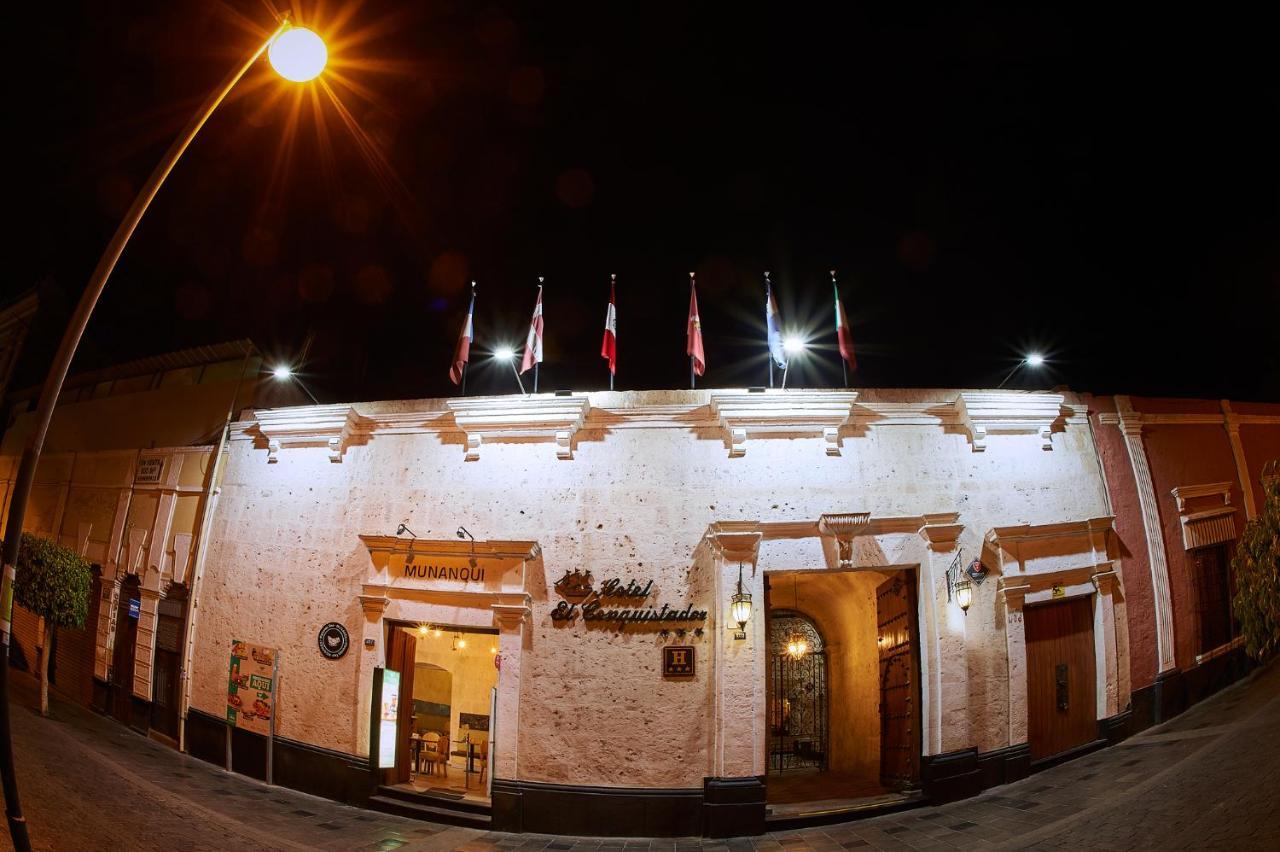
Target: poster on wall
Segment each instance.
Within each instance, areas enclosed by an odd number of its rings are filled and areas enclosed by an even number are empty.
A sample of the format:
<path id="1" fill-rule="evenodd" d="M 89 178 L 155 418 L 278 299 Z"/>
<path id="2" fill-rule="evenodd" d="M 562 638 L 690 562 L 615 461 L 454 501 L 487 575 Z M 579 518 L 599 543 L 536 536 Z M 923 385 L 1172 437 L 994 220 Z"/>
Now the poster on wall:
<path id="1" fill-rule="evenodd" d="M 277 659 L 277 650 L 233 640 L 230 658 L 227 704 L 227 721 L 230 726 L 268 736 L 274 733 L 275 692 Z"/>
<path id="2" fill-rule="evenodd" d="M 384 769 L 396 767 L 396 731 L 399 709 L 398 704 L 400 688 L 400 673 L 389 669 L 384 669 L 382 673 L 381 689 L 379 697 L 379 721 L 378 768 Z"/>

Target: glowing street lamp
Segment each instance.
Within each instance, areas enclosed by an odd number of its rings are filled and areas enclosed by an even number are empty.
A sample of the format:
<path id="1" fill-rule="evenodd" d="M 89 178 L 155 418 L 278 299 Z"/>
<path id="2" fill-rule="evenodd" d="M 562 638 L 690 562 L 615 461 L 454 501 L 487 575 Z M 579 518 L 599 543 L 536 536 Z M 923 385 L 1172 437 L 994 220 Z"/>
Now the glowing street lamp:
<path id="1" fill-rule="evenodd" d="M 293 380 L 307 395 L 311 399 L 312 403 L 318 405 L 318 400 L 305 384 L 297 376 L 295 372 L 290 366 L 281 364 L 272 369 L 271 374 L 277 381 L 284 381 Z"/>
<path id="2" fill-rule="evenodd" d="M 504 361 L 510 364 L 517 381 L 521 394 L 527 395 L 523 385 L 522 380 L 514 362 L 515 354 L 514 348 L 507 346 L 501 346 L 493 351 L 493 359 L 500 361 Z"/>
<path id="3" fill-rule="evenodd" d="M 273 38 L 268 49 L 268 60 L 275 71 L 282 77 L 293 82 L 307 82 L 318 76 L 327 64 L 328 53 L 324 41 L 313 31 L 304 27 L 290 27 Z"/>
<path id="4" fill-rule="evenodd" d="M 1038 352 L 1031 352 L 1022 358 L 1009 372 L 996 387 L 998 389 L 1003 388 L 1009 379 L 1020 369 L 1025 366 L 1034 368 L 1038 368 L 1044 365 L 1046 361 L 1044 355 Z"/>
<path id="5" fill-rule="evenodd" d="M 804 339 L 798 336 L 792 335 L 783 339 L 783 349 L 788 356 L 787 363 L 784 369 L 781 386 L 782 389 L 785 390 L 791 360 L 804 354 L 806 350 L 807 345 Z"/>
<path id="6" fill-rule="evenodd" d="M 277 73 L 289 80 L 312 80 L 324 67 L 328 55 L 322 40 L 313 31 L 294 27 L 286 15 L 271 35 L 208 96 L 148 178 L 122 219 L 98 263 L 65 330 L 41 390 L 34 426 L 27 436 L 11 496 L 6 528 L 8 532 L 0 552 L 0 566 L 14 566 L 17 561 L 21 533 L 36 469 L 58 397 L 85 328 L 115 266 L 153 198 L 201 128 L 242 77 L 266 52 Z M 31 849 L 27 823 L 22 814 L 13 764 L 8 710 L 8 665 L 0 666 L 0 776 L 5 795 L 7 821 L 14 848 L 20 852 Z M 0 622 L 9 623 L 12 615 L 12 572 L 5 569 L 0 591 Z M 7 656 L 10 635 L 6 630 L 0 638 L 0 652 Z"/>

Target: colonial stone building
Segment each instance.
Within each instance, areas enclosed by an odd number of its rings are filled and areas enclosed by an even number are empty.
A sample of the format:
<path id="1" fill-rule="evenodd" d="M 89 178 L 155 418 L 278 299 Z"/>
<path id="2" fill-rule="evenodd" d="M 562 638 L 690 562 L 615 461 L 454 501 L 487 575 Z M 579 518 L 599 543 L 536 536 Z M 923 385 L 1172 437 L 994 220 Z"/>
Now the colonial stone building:
<path id="1" fill-rule="evenodd" d="M 250 412 L 234 425 L 199 595 L 186 742 L 191 753 L 279 783 L 357 803 L 517 830 L 605 835 L 749 834 L 814 817 L 809 802 L 824 799 L 827 810 L 958 797 L 1026 775 L 1034 766 L 1125 735 L 1131 691 L 1130 576 L 1085 400 L 1067 392 L 714 390 L 554 395 L 326 405 Z M 259 645 L 276 669 L 275 688 L 250 715 L 274 725 L 274 745 L 228 714 L 228 660 Z M 740 625 L 733 613 L 736 595 L 750 595 L 752 614 Z"/>

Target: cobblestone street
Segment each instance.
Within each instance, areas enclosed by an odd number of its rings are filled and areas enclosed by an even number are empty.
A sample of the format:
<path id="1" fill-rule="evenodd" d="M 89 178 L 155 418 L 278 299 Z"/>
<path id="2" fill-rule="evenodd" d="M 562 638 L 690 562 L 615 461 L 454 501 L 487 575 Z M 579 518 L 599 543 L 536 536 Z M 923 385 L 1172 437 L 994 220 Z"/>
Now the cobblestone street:
<path id="1" fill-rule="evenodd" d="M 1168 723 L 1111 748 L 961 802 L 833 826 L 728 841 L 587 839 L 505 834 L 434 825 L 357 809 L 253 781 L 174 752 L 93 714 L 59 701 L 47 721 L 30 710 L 35 693 L 17 678 L 13 719 L 19 775 L 34 846 L 43 850 L 127 849 L 254 850 L 345 849 L 464 850 L 549 849 L 758 850 L 929 849 L 1193 849 L 1272 850 L 1280 847 L 1280 666 L 1273 665 Z"/>

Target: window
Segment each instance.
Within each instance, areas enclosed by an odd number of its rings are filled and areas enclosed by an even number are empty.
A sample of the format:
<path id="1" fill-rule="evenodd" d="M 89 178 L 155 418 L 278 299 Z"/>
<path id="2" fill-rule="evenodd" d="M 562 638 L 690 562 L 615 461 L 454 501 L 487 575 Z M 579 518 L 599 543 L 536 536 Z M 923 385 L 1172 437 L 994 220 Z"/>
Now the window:
<path id="1" fill-rule="evenodd" d="M 1234 628 L 1231 610 L 1231 601 L 1234 591 L 1230 576 L 1228 546 L 1221 544 L 1192 550 L 1192 578 L 1195 587 L 1199 626 L 1199 639 L 1198 652 L 1203 654 L 1229 643 L 1233 636 Z"/>

